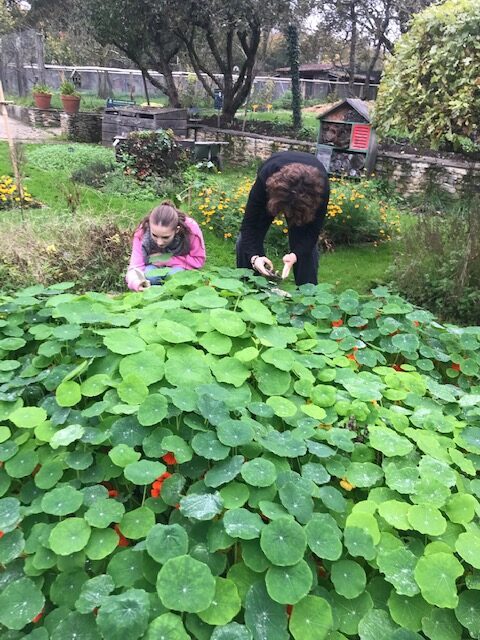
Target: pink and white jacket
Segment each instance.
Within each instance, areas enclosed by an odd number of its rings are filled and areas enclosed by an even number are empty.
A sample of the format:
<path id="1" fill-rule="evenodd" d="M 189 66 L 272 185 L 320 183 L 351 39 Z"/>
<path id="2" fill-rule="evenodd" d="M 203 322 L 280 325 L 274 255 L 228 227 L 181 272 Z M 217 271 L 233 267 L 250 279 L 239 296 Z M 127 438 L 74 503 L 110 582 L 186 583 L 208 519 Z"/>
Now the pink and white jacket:
<path id="1" fill-rule="evenodd" d="M 190 252 L 186 255 L 180 255 L 174 256 L 158 265 L 162 267 L 180 267 L 186 270 L 199 269 L 205 264 L 206 258 L 206 251 L 202 232 L 197 222 L 190 217 L 186 217 L 185 223 L 190 233 Z M 132 252 L 126 276 L 127 288 L 137 291 L 140 285 L 134 274 L 133 269 L 139 269 L 144 272 L 146 265 L 144 259 L 142 248 L 143 230 L 139 227 L 134 235 L 132 248 Z"/>

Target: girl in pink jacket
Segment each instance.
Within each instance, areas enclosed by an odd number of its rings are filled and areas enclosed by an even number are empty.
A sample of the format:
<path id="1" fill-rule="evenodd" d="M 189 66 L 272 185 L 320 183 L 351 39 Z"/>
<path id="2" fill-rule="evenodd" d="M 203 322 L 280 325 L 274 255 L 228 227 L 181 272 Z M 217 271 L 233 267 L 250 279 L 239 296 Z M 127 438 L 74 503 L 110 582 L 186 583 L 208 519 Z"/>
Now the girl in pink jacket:
<path id="1" fill-rule="evenodd" d="M 135 291 L 141 291 L 153 284 L 162 284 L 165 276 L 153 275 L 152 271 L 165 266 L 169 269 L 167 275 L 183 270 L 198 269 L 204 265 L 206 258 L 206 254 L 203 236 L 197 222 L 176 208 L 172 202 L 164 201 L 150 212 L 142 221 L 134 234 L 131 258 L 126 276 L 126 281 L 129 288 Z"/>

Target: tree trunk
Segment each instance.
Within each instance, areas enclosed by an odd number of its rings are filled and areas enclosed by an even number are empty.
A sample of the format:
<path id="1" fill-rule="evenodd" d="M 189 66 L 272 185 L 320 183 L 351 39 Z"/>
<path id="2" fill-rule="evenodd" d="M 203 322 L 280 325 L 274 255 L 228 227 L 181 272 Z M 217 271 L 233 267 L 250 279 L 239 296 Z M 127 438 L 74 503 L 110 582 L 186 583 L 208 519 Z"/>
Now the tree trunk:
<path id="1" fill-rule="evenodd" d="M 294 130 L 297 131 L 301 128 L 302 123 L 301 102 L 301 97 L 299 71 L 299 48 L 298 31 L 296 26 L 292 24 L 289 24 L 287 30 L 287 35 L 288 57 L 291 75 L 292 101 L 292 117 Z"/>

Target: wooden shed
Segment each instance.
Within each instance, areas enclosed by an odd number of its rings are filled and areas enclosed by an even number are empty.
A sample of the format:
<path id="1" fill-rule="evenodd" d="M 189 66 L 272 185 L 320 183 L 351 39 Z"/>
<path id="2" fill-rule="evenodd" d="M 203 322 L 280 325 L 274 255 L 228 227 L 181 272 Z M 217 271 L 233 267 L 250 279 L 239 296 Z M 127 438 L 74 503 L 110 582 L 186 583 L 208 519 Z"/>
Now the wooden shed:
<path id="1" fill-rule="evenodd" d="M 187 130 L 187 109 L 145 107 L 137 106 L 123 106 L 117 107 L 107 107 L 104 112 L 102 128 L 102 144 L 106 146 L 111 146 L 116 137 L 126 137 L 131 131 L 166 129 L 172 129 L 176 137 L 186 138 Z"/>
<path id="2" fill-rule="evenodd" d="M 375 164 L 377 147 L 375 133 L 372 127 L 367 103 L 359 99 L 346 99 L 325 112 L 319 116 L 319 131 L 317 149 L 317 157 L 324 165 L 329 173 L 354 177 L 371 172 Z"/>

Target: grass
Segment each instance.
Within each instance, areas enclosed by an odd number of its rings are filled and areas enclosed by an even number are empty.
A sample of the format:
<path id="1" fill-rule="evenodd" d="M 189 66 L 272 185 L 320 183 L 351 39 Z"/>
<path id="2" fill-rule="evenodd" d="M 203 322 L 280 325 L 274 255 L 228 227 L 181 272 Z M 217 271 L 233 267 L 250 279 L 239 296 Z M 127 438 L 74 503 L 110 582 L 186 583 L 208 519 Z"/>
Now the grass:
<path id="1" fill-rule="evenodd" d="M 391 261 L 394 245 L 389 242 L 376 247 L 372 245 L 349 248 L 339 248 L 334 252 L 323 255 L 320 262 L 319 281 L 333 284 L 337 291 L 352 288 L 364 293 L 381 281 Z M 24 210 L 23 217 L 39 228 L 46 216 L 57 218 L 61 221 L 65 220 L 68 209 L 65 193 L 65 185 L 69 185 L 69 175 L 67 171 L 42 169 L 28 165 L 28 150 L 39 145 L 25 145 L 26 164 L 23 171 L 25 178 L 25 185 L 34 198 L 42 202 L 44 206 L 40 209 Z M 100 219 L 114 216 L 121 226 L 132 228 L 158 203 L 158 198 L 134 201 L 119 195 L 110 195 L 86 186 L 78 185 L 80 200 L 78 215 L 89 215 Z M 232 241 L 220 239 L 206 228 L 204 234 L 209 264 L 215 266 L 226 266 L 233 267 L 235 263 L 235 249 Z M 254 166 L 249 169 L 229 168 L 218 177 L 220 181 L 235 182 L 241 180 L 247 170 L 249 175 L 254 176 Z M 0 143 L 0 175 L 11 174 L 7 143 Z M 12 222 L 12 216 L 17 216 L 20 222 L 20 211 L 0 211 L 0 224 L 7 221 Z M 189 210 L 184 203 L 183 208 Z"/>
<path id="2" fill-rule="evenodd" d="M 84 92 L 80 91 L 81 99 L 81 111 L 103 111 L 106 105 L 106 100 L 98 97 L 95 93 Z M 35 107 L 33 96 L 30 94 L 26 96 L 7 95 L 5 99 L 11 101 L 15 104 L 28 107 Z M 59 90 L 52 90 L 51 108 L 60 110 L 64 110 L 61 102 Z M 155 97 L 151 97 L 151 102 L 157 104 L 167 105 L 168 101 L 165 96 Z M 130 94 L 112 94 L 112 98 L 120 100 L 130 101 Z M 142 104 L 147 101 L 143 96 L 137 97 L 135 99 L 136 104 Z"/>

